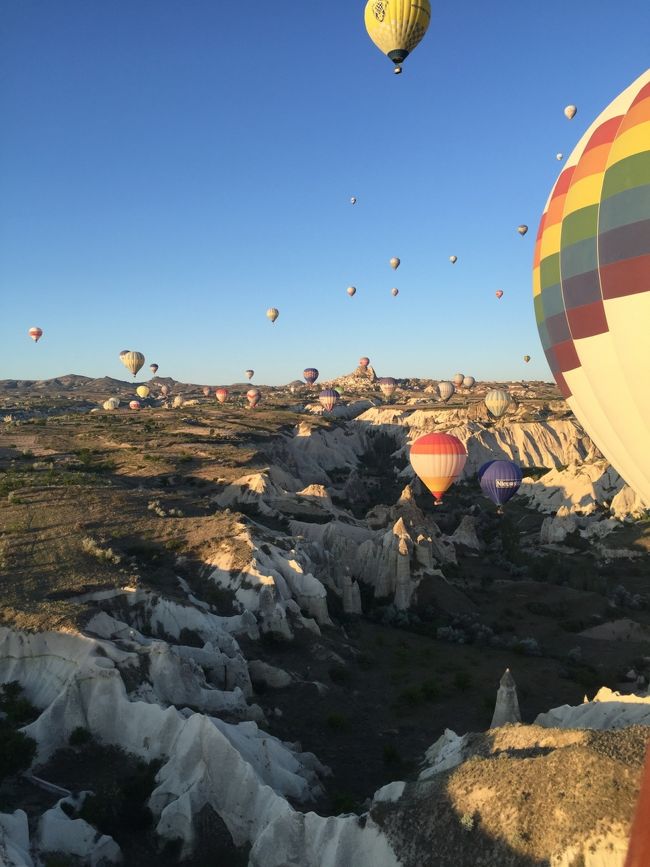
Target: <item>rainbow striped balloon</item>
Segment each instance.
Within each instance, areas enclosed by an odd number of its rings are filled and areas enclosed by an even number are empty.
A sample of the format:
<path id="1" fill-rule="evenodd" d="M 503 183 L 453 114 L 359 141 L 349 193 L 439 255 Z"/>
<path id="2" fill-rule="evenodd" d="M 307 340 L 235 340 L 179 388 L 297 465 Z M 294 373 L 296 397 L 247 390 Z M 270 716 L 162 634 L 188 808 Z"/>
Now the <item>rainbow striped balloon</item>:
<path id="1" fill-rule="evenodd" d="M 533 268 L 533 291 L 538 330 L 551 370 L 567 402 L 603 454 L 649 505 L 650 499 L 650 383 L 647 373 L 650 363 L 650 69 L 613 101 L 583 136 L 566 163 L 548 200 L 538 231 Z"/>

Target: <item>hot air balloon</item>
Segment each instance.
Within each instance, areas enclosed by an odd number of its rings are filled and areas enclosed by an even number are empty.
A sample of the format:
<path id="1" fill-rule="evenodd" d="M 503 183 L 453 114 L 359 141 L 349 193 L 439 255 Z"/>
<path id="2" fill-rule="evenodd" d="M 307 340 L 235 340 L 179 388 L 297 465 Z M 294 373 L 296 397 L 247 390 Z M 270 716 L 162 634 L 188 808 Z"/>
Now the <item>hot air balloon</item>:
<path id="1" fill-rule="evenodd" d="M 176 395 L 173 400 L 172 405 L 175 408 L 179 408 L 183 406 L 184 404 L 184 400 L 182 396 L 180 395 Z"/>
<path id="2" fill-rule="evenodd" d="M 339 386 L 334 386 L 334 390 L 340 398 L 343 394 L 343 389 Z"/>
<path id="3" fill-rule="evenodd" d="M 149 367 L 153 375 L 155 376 L 159 368 L 159 365 L 155 363 L 151 363 Z"/>
<path id="4" fill-rule="evenodd" d="M 561 161 L 563 158 L 563 153 L 559 152 L 556 155 L 556 159 L 557 161 Z"/>
<path id="5" fill-rule="evenodd" d="M 396 288 L 392 288 L 391 291 L 391 295 L 394 297 L 398 296 L 399 292 L 400 291 Z"/>
<path id="6" fill-rule="evenodd" d="M 450 260 L 451 264 L 455 264 L 457 262 L 458 258 L 456 255 L 453 255 L 449 257 L 449 262 Z"/>
<path id="7" fill-rule="evenodd" d="M 209 397 L 211 393 L 211 388 L 207 386 L 206 386 L 202 388 L 202 391 L 205 397 Z"/>
<path id="8" fill-rule="evenodd" d="M 497 505 L 499 513 L 501 513 L 501 507 L 517 493 L 522 481 L 522 472 L 519 466 L 508 460 L 494 460 L 484 467 L 479 479 L 481 488 L 485 496 Z"/>
<path id="9" fill-rule="evenodd" d="M 163 396 L 167 396 L 168 395 L 170 390 L 169 386 L 165 384 L 161 386 L 161 392 Z"/>
<path id="10" fill-rule="evenodd" d="M 452 380 L 453 384 L 457 387 L 459 387 L 463 385 L 464 378 L 464 374 L 462 373 L 457 373 L 453 376 Z"/>
<path id="11" fill-rule="evenodd" d="M 120 359 L 125 366 L 132 374 L 135 377 L 144 364 L 146 359 L 142 353 L 135 351 L 127 351 L 122 356 L 121 354 Z"/>
<path id="12" fill-rule="evenodd" d="M 395 257 L 391 258 L 389 263 L 391 267 L 395 270 L 399 267 L 401 261 L 398 257 Z"/>
<path id="13" fill-rule="evenodd" d="M 28 332 L 28 334 L 36 343 L 40 339 L 43 334 L 43 330 L 39 327 L 31 327 Z"/>
<path id="14" fill-rule="evenodd" d="M 430 23 L 431 11 L 429 0 L 368 0 L 365 9 L 365 23 L 368 34 L 375 45 L 395 64 L 394 73 L 401 74 L 401 65 L 408 55 L 413 51 L 423 38 Z"/>
<path id="15" fill-rule="evenodd" d="M 416 474 L 434 496 L 437 505 L 441 502 L 444 493 L 456 479 L 462 471 L 467 459 L 467 451 L 459 439 L 452 435 L 443 433 L 431 433 L 420 437 L 411 445 L 410 454 L 410 462 Z"/>
<path id="16" fill-rule="evenodd" d="M 250 407 L 255 408 L 261 399 L 261 395 L 260 391 L 256 388 L 252 388 L 247 391 L 246 396 Z"/>
<path id="17" fill-rule="evenodd" d="M 317 379 L 319 375 L 319 371 L 315 368 L 306 368 L 303 373 L 303 376 L 306 381 L 311 387 Z"/>
<path id="18" fill-rule="evenodd" d="M 141 406 L 140 402 L 136 400 L 131 400 L 129 404 L 129 408 L 132 410 L 138 410 L 142 407 Z"/>
<path id="19" fill-rule="evenodd" d="M 254 374 L 254 370 L 250 369 L 248 369 L 244 372 L 246 376 L 249 380 L 253 378 Z"/>
<path id="20" fill-rule="evenodd" d="M 324 389 L 319 396 L 319 400 L 326 412 L 331 412 L 338 399 L 338 393 L 332 389 Z"/>
<path id="21" fill-rule="evenodd" d="M 118 398 L 113 397 L 106 400 L 102 405 L 104 410 L 109 411 L 113 411 L 119 407 L 120 402 Z"/>
<path id="22" fill-rule="evenodd" d="M 119 355 L 120 360 L 122 360 L 124 356 L 126 356 L 129 352 L 129 350 L 122 350 Z"/>
<path id="23" fill-rule="evenodd" d="M 520 224 L 517 229 L 518 233 L 522 236 L 526 235 L 528 231 L 528 226 L 524 224 Z"/>
<path id="24" fill-rule="evenodd" d="M 464 388 L 471 389 L 475 384 L 475 378 L 472 376 L 465 376 L 462 384 Z"/>
<path id="25" fill-rule="evenodd" d="M 229 394 L 229 390 L 224 387 L 220 387 L 215 390 L 215 394 L 216 398 L 220 404 L 225 403 L 227 399 Z"/>
<path id="26" fill-rule="evenodd" d="M 273 323 L 275 322 L 279 315 L 279 310 L 276 308 L 269 308 L 266 313 L 267 318 Z"/>
<path id="27" fill-rule="evenodd" d="M 589 128 L 567 160 L 554 187 L 541 220 L 533 264 L 533 291 L 538 330 L 552 373 L 568 404 L 599 450 L 650 507 L 650 402 L 646 378 L 639 380 L 639 372 L 650 370 L 650 342 L 647 335 L 650 318 L 650 260 L 647 228 L 650 223 L 650 198 L 648 194 L 650 155 L 650 73 L 649 69 L 611 103 Z"/>
<path id="28" fill-rule="evenodd" d="M 497 299 L 501 299 L 503 297 L 504 293 L 502 290 L 497 290 L 495 293 Z"/>
<path id="29" fill-rule="evenodd" d="M 378 384 L 380 389 L 382 393 L 385 397 L 390 398 L 395 391 L 397 387 L 397 383 L 395 379 L 391 377 L 383 377 L 378 380 Z"/>
<path id="30" fill-rule="evenodd" d="M 354 196 L 353 195 L 350 199 L 350 203 L 354 206 L 357 202 L 357 198 Z"/>
<path id="31" fill-rule="evenodd" d="M 370 361 L 368 357 L 361 357 L 359 360 L 359 366 L 363 368 L 367 368 L 370 363 Z"/>
<path id="32" fill-rule="evenodd" d="M 480 482 L 484 473 L 489 466 L 494 463 L 494 459 L 483 463 L 479 468 L 477 472 L 477 476 L 479 481 Z"/>
<path id="33" fill-rule="evenodd" d="M 354 296 L 356 292 L 356 288 L 353 286 L 351 286 L 346 289 L 347 293 L 350 297 Z"/>
<path id="34" fill-rule="evenodd" d="M 437 387 L 440 398 L 443 402 L 447 402 L 455 392 L 455 387 L 451 382 L 447 381 L 440 381 Z"/>
<path id="35" fill-rule="evenodd" d="M 576 115 L 577 111 L 577 107 L 574 105 L 567 105 L 564 109 L 564 114 L 570 121 Z"/>
<path id="36" fill-rule="evenodd" d="M 141 385 L 136 388 L 137 395 L 141 398 L 145 399 L 150 395 L 150 389 L 145 385 Z"/>
<path id="37" fill-rule="evenodd" d="M 525 363 L 526 363 L 530 362 L 532 356 L 526 355 L 522 357 Z"/>
<path id="38" fill-rule="evenodd" d="M 511 401 L 509 393 L 502 389 L 492 389 L 486 393 L 484 401 L 487 408 L 492 415 L 498 419 L 505 413 Z"/>

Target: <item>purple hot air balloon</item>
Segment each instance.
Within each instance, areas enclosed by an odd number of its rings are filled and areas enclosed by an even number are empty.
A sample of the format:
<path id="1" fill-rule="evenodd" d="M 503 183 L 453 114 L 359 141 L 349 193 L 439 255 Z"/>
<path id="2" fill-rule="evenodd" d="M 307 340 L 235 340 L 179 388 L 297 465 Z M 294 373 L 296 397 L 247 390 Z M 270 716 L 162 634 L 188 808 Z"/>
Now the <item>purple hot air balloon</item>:
<path id="1" fill-rule="evenodd" d="M 489 466 L 493 463 L 495 459 L 488 461 L 481 465 L 477 472 L 477 476 L 479 481 L 480 482 L 484 473 Z"/>
<path id="2" fill-rule="evenodd" d="M 522 481 L 522 472 L 519 466 L 508 460 L 495 460 L 481 467 L 482 473 L 479 477 L 482 492 L 497 505 L 499 513 L 501 513 L 501 507 L 517 493 Z"/>
<path id="3" fill-rule="evenodd" d="M 337 392 L 332 389 L 324 389 L 319 396 L 319 400 L 326 412 L 331 412 L 337 401 L 339 396 Z"/>
<path id="4" fill-rule="evenodd" d="M 306 381 L 311 387 L 317 379 L 319 375 L 319 371 L 315 368 L 306 368 L 303 373 L 303 376 Z"/>
<path id="5" fill-rule="evenodd" d="M 385 397 L 390 398 L 395 391 L 397 387 L 397 383 L 395 379 L 391 377 L 383 377 L 378 380 L 379 387 Z"/>

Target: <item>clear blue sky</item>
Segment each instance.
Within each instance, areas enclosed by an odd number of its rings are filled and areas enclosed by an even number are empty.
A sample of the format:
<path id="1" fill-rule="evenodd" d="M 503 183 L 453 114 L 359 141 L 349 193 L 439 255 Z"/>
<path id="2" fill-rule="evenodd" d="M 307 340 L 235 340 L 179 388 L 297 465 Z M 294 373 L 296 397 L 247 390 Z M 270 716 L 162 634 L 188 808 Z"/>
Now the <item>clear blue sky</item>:
<path id="1" fill-rule="evenodd" d="M 583 0 L 488 4 L 480 0 L 433 3 L 433 25 L 398 77 L 367 36 L 363 22 L 364 0 L 281 0 L 275 3 L 214 0 L 2 0 L 0 18 L 0 377 L 43 378 L 68 373 L 129 377 L 117 358 L 121 349 L 138 349 L 160 365 L 160 375 L 214 385 L 242 379 L 243 368 L 254 367 L 258 383 L 285 383 L 315 365 L 323 378 L 349 372 L 364 353 L 381 375 L 443 377 L 459 371 L 481 378 L 550 378 L 534 322 L 530 269 L 538 218 L 559 169 L 556 152 L 569 153 L 584 130 L 612 98 L 648 66 L 648 0 Z M 37 346 L 25 334 L 30 325 L 41 325 L 46 334 Z M 579 113 L 571 123 L 561 113 L 566 103 L 577 103 Z M 264 316 L 269 305 L 281 310 L 274 326 Z M 392 255 L 403 259 L 396 274 L 387 263 Z M 515 230 L 520 222 L 531 228 L 523 240 Z M 351 283 L 359 290 L 352 300 L 344 292 Z"/>

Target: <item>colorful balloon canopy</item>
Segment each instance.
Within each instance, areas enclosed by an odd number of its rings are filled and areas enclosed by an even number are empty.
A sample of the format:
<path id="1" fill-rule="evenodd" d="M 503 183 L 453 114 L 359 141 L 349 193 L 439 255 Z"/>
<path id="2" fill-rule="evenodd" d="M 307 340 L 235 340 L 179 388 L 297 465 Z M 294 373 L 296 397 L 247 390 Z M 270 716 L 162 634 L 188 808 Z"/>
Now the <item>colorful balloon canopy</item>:
<path id="1" fill-rule="evenodd" d="M 113 411 L 119 407 L 120 402 L 118 398 L 113 397 L 106 400 L 102 405 L 104 410 L 109 411 Z"/>
<path id="2" fill-rule="evenodd" d="M 450 260 L 451 264 L 455 264 L 457 262 L 458 258 L 456 255 L 453 255 L 449 257 L 449 262 Z"/>
<path id="3" fill-rule="evenodd" d="M 142 353 L 135 351 L 126 351 L 120 354 L 120 359 L 124 365 L 132 374 L 135 377 L 144 364 L 146 359 Z"/>
<path id="4" fill-rule="evenodd" d="M 136 392 L 139 397 L 145 400 L 150 395 L 150 389 L 145 385 L 141 385 L 136 388 Z"/>
<path id="5" fill-rule="evenodd" d="M 348 296 L 353 297 L 356 293 L 356 287 L 352 286 L 351 286 L 346 289 Z"/>
<path id="6" fill-rule="evenodd" d="M 527 355 L 523 356 L 524 363 L 529 363 L 531 359 L 531 356 Z"/>
<path id="7" fill-rule="evenodd" d="M 339 396 L 337 392 L 333 389 L 324 389 L 319 396 L 319 400 L 326 412 L 331 412 L 337 401 Z"/>
<path id="8" fill-rule="evenodd" d="M 528 230 L 528 226 L 524 224 L 520 224 L 522 225 L 519 225 L 517 230 L 518 232 L 521 236 L 525 236 L 527 234 Z"/>
<path id="9" fill-rule="evenodd" d="M 495 460 L 484 464 L 479 471 L 479 480 L 482 491 L 496 506 L 501 507 L 517 493 L 522 481 L 522 473 L 520 467 L 511 461 L 503 460 Z"/>
<path id="10" fill-rule="evenodd" d="M 395 379 L 391 377 L 383 377 L 378 380 L 379 387 L 382 393 L 386 397 L 390 397 L 395 391 L 397 387 L 397 383 Z"/>
<path id="11" fill-rule="evenodd" d="M 431 19 L 431 9 L 429 0 L 368 0 L 365 9 L 365 23 L 368 34 L 375 45 L 395 64 L 394 71 L 397 74 L 401 73 L 401 65 L 406 58 L 417 46 L 426 34 Z"/>
<path id="12" fill-rule="evenodd" d="M 399 295 L 399 289 L 397 288 L 392 288 L 391 290 L 391 294 L 394 298 L 395 297 Z"/>
<path id="13" fill-rule="evenodd" d="M 251 408 L 256 407 L 259 402 L 261 398 L 261 394 L 259 390 L 255 388 L 247 390 L 246 396 L 249 404 Z"/>
<path id="14" fill-rule="evenodd" d="M 472 376 L 465 376 L 462 384 L 464 388 L 470 389 L 474 387 L 475 383 L 475 378 Z"/>
<path id="15" fill-rule="evenodd" d="M 436 503 L 440 502 L 444 493 L 458 477 L 463 469 L 468 456 L 465 447 L 459 439 L 452 435 L 443 433 L 432 433 L 419 437 L 412 445 L 410 451 L 410 462 L 416 474 L 434 496 Z"/>
<path id="16" fill-rule="evenodd" d="M 254 374 L 254 370 L 250 369 L 249 369 L 245 371 L 245 374 L 246 376 L 249 380 L 253 378 Z"/>
<path id="17" fill-rule="evenodd" d="M 370 363 L 370 359 L 367 357 L 361 357 L 359 360 L 359 366 L 363 368 L 367 368 Z"/>
<path id="18" fill-rule="evenodd" d="M 215 396 L 218 402 L 221 404 L 225 403 L 228 397 L 229 393 L 228 389 L 224 387 L 220 387 L 215 390 Z"/>
<path id="19" fill-rule="evenodd" d="M 453 384 L 457 387 L 458 387 L 462 386 L 464 379 L 464 374 L 462 373 L 457 373 L 453 376 L 452 380 Z"/>
<path id="20" fill-rule="evenodd" d="M 506 411 L 511 401 L 509 393 L 502 389 L 492 389 L 486 393 L 484 402 L 490 413 L 496 418 L 500 418 Z"/>
<path id="21" fill-rule="evenodd" d="M 41 338 L 43 334 L 43 330 L 39 327 L 32 327 L 28 330 L 28 334 L 36 343 Z"/>
<path id="22" fill-rule="evenodd" d="M 503 290 L 497 290 L 495 293 L 495 294 L 498 300 L 502 298 L 504 294 Z"/>
<path id="23" fill-rule="evenodd" d="M 577 111 L 577 107 L 574 105 L 567 105 L 564 109 L 564 114 L 570 121 L 576 115 Z"/>
<path id="24" fill-rule="evenodd" d="M 650 370 L 650 228 L 650 69 L 622 93 L 596 118 L 570 155 L 552 191 L 541 220 L 533 264 L 533 291 L 538 330 L 551 370 L 566 401 L 602 453 L 634 490 L 650 505 L 650 395 L 647 376 L 639 378 L 640 372 Z"/>
<path id="25" fill-rule="evenodd" d="M 319 372 L 317 369 L 312 367 L 313 368 L 306 368 L 303 372 L 303 377 L 310 386 L 313 385 L 318 378 Z"/>
<path id="26" fill-rule="evenodd" d="M 149 367 L 154 376 L 155 376 L 159 368 L 159 364 L 153 363 L 149 365 Z"/>
<path id="27" fill-rule="evenodd" d="M 129 403 L 129 408 L 132 410 L 138 410 L 142 407 L 141 406 L 140 402 L 136 400 L 131 400 Z"/>
<path id="28" fill-rule="evenodd" d="M 389 263 L 391 267 L 395 270 L 399 267 L 401 261 L 398 257 L 395 257 L 391 258 Z"/>
<path id="29" fill-rule="evenodd" d="M 267 318 L 273 323 L 276 321 L 279 315 L 279 310 L 276 308 L 269 308 L 266 313 Z"/>
<path id="30" fill-rule="evenodd" d="M 452 382 L 446 381 L 439 382 L 437 387 L 440 398 L 443 402 L 447 402 L 451 398 L 455 392 L 455 387 Z"/>

